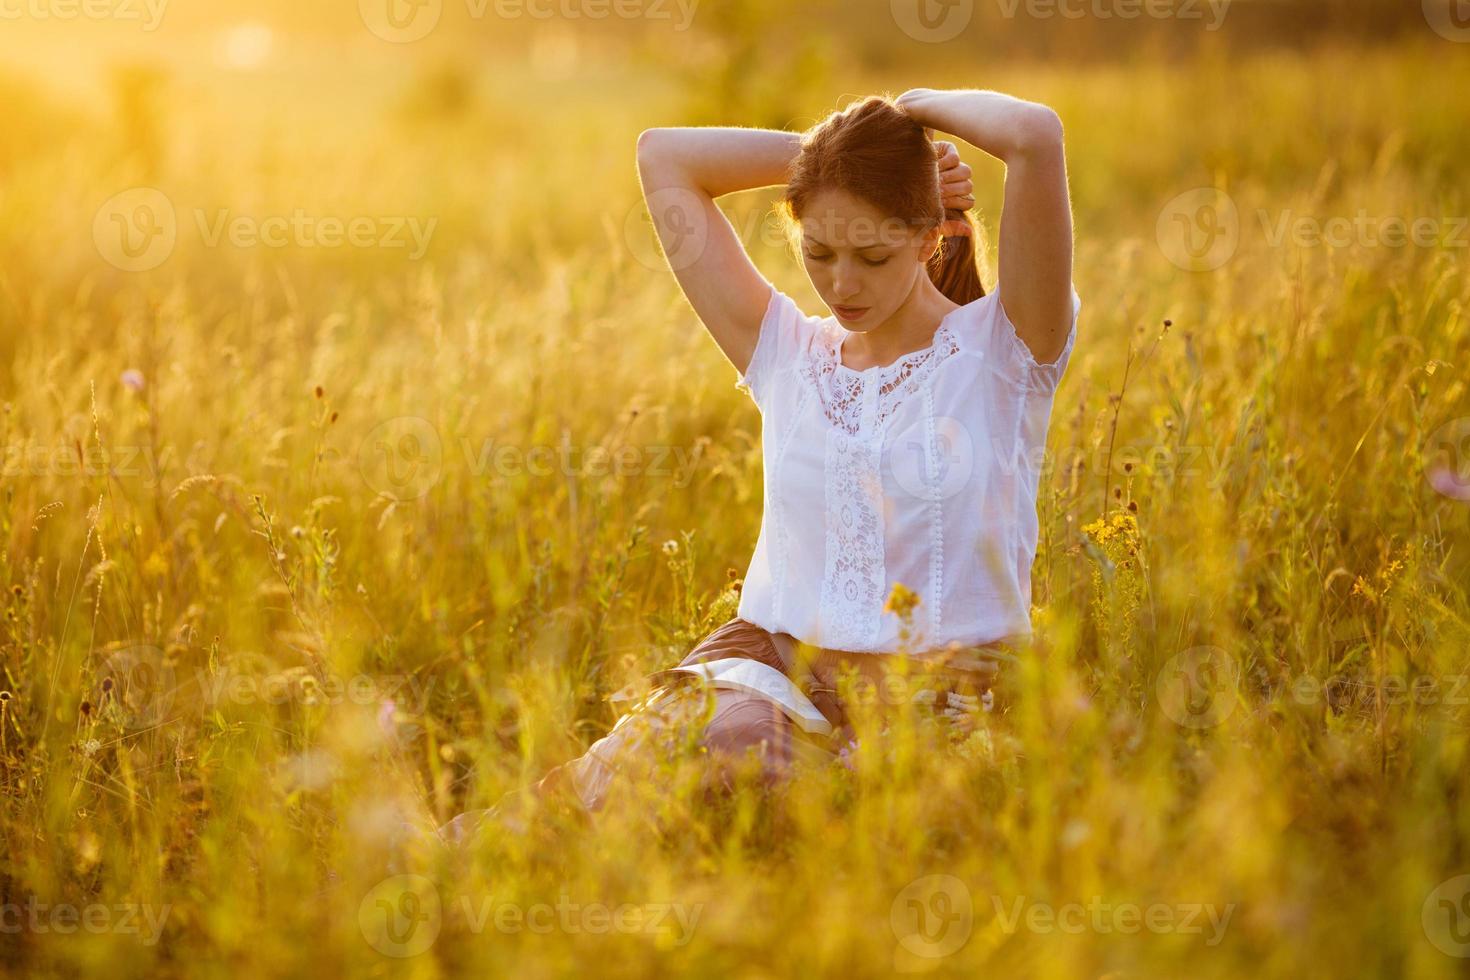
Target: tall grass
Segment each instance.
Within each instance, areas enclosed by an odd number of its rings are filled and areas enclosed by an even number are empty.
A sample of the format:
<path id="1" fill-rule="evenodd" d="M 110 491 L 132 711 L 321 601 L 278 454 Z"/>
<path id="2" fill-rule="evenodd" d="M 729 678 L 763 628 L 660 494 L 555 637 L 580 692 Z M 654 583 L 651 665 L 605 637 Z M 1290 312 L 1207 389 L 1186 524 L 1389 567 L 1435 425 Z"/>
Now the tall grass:
<path id="1" fill-rule="evenodd" d="M 751 791 L 712 805 L 691 792 L 694 753 L 587 827 L 551 811 L 459 858 L 391 848 L 396 827 L 486 805 L 578 753 L 616 720 L 608 695 L 673 662 L 733 611 L 760 517 L 759 418 L 652 252 L 638 209 L 633 143 L 642 127 L 676 123 L 681 93 L 644 77 L 623 80 L 633 98 L 548 104 L 483 83 L 434 119 L 409 118 L 387 97 L 365 128 L 362 105 L 292 107 L 284 124 L 237 91 L 200 110 L 179 78 L 153 104 L 166 145 L 151 165 L 101 110 L 35 155 L 0 155 L 0 347 L 5 353 L 0 530 L 5 542 L 0 726 L 5 962 L 30 973 L 366 974 L 921 971 L 1057 976 L 1458 976 L 1444 938 L 1470 926 L 1451 878 L 1470 873 L 1467 739 L 1470 505 L 1430 484 L 1436 466 L 1465 481 L 1470 403 L 1466 215 L 1468 58 L 1455 45 L 1420 43 L 1173 67 L 1052 67 L 917 79 L 839 78 L 842 90 L 983 84 L 1052 102 L 1065 120 L 1078 237 L 1079 342 L 1053 416 L 1033 598 L 1038 640 L 975 735 L 953 743 L 911 717 L 844 767 L 810 773 L 764 805 Z M 208 247 L 193 214 L 223 209 L 255 219 L 289 213 L 438 219 L 424 259 L 390 248 Z M 157 270 L 131 274 L 103 262 L 91 233 L 101 203 L 142 183 L 166 193 L 179 215 L 179 246 Z M 1235 254 L 1207 271 L 1181 267 L 1158 218 L 1175 196 L 1200 187 L 1228 197 L 1239 215 Z M 1351 219 L 1438 221 L 1432 245 L 1271 243 L 1281 221 Z M 816 311 L 807 283 L 761 228 L 768 194 L 728 201 L 765 273 Z M 35 905 L 106 906 L 95 928 L 13 923 Z M 659 924 L 578 917 L 594 904 L 675 907 Z M 971 149 L 982 216 L 994 227 L 1002 172 Z M 835 103 L 825 90 L 804 93 L 813 120 Z"/>

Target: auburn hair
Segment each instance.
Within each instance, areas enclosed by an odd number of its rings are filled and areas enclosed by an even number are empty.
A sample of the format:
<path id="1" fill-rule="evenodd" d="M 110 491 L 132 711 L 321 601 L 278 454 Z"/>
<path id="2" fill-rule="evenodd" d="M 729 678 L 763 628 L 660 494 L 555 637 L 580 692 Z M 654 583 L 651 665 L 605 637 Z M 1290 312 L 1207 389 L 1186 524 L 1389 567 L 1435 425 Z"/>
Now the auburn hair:
<path id="1" fill-rule="evenodd" d="M 980 230 L 969 210 L 943 208 L 935 146 L 931 132 L 888 96 L 873 95 L 832 114 L 803 134 L 800 149 L 790 168 L 785 194 L 777 206 L 794 240 L 799 234 L 799 220 L 818 193 L 833 189 L 845 191 L 922 234 L 946 221 L 963 221 L 970 227 L 970 235 L 944 235 L 925 265 L 932 281 L 947 298 L 963 306 L 985 295 L 979 272 L 976 244 Z"/>

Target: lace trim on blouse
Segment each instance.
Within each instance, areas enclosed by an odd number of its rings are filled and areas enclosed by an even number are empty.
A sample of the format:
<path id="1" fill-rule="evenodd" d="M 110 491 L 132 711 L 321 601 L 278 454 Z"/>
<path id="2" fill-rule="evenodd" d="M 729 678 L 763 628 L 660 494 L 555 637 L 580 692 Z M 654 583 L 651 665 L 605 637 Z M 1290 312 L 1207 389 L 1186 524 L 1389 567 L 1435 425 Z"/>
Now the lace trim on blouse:
<path id="1" fill-rule="evenodd" d="M 824 414 L 833 425 L 849 435 L 857 435 L 864 427 L 864 398 L 876 398 L 876 409 L 871 425 L 881 425 L 909 397 L 919 391 L 942 362 L 960 350 L 958 339 L 947 320 L 937 328 L 930 346 L 903 356 L 890 365 L 857 372 L 840 362 L 840 339 L 842 328 L 822 330 L 815 336 L 800 371 L 819 396 Z M 871 387 L 876 387 L 876 395 L 868 395 Z"/>
<path id="2" fill-rule="evenodd" d="M 883 423 L 911 397 L 924 397 L 926 450 L 930 479 L 937 470 L 930 393 L 926 385 L 938 367 L 962 348 L 947 319 L 937 328 L 931 345 L 882 367 L 858 371 L 840 364 L 840 326 L 817 333 L 800 369 L 834 431 L 828 434 L 825 450 L 826 555 L 820 603 L 824 633 L 830 645 L 846 649 L 866 649 L 877 640 L 885 597 L 884 498 L 881 468 Z M 942 571 L 936 566 L 942 554 L 941 509 L 937 487 L 931 487 L 931 596 L 937 596 Z M 938 635 L 938 602 L 930 600 L 931 629 Z"/>

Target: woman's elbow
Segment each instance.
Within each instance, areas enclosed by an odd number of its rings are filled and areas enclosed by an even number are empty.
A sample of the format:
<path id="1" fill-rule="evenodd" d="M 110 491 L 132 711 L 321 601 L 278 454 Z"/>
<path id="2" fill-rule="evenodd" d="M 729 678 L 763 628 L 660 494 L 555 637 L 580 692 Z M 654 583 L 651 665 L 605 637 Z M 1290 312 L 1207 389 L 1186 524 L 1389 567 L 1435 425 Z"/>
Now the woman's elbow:
<path id="1" fill-rule="evenodd" d="M 665 127 L 646 129 L 640 133 L 637 142 L 637 157 L 640 161 L 653 158 L 658 152 L 658 148 L 664 144 L 668 131 Z"/>
<path id="2" fill-rule="evenodd" d="M 636 151 L 638 159 L 642 159 L 648 155 L 652 148 L 655 137 L 656 129 L 646 129 L 640 133 L 636 143 Z"/>
<path id="3" fill-rule="evenodd" d="M 1063 126 L 1059 115 L 1051 107 L 1034 102 L 1028 109 L 1023 118 L 1020 137 L 1020 144 L 1023 150 L 1028 152 L 1061 150 L 1063 143 Z"/>

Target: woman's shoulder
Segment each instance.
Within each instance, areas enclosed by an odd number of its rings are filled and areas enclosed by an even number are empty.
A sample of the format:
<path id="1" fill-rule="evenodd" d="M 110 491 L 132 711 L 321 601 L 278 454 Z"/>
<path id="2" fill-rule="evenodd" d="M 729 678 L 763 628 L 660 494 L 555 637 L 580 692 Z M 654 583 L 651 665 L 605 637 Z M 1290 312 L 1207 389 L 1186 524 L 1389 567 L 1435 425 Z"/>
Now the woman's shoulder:
<path id="1" fill-rule="evenodd" d="M 1072 289 L 1073 311 L 1068 335 L 1062 353 L 1051 362 L 1040 363 L 1021 336 L 1005 310 L 997 288 L 954 311 L 955 332 L 960 346 L 973 352 L 988 363 L 990 369 L 1003 379 L 1028 392 L 1047 395 L 1054 392 L 1069 362 L 1076 337 L 1078 315 L 1081 303 L 1076 291 Z"/>
<path id="2" fill-rule="evenodd" d="M 760 326 L 755 349 L 747 372 L 737 381 L 737 387 L 748 392 L 758 405 L 764 407 L 769 399 L 769 380 L 795 363 L 815 344 L 825 343 L 830 336 L 830 328 L 824 318 L 805 313 L 791 296 L 771 283 L 769 301 Z"/>
<path id="3" fill-rule="evenodd" d="M 836 317 L 831 315 L 825 316 L 806 312 L 794 298 L 772 284 L 772 297 L 766 320 L 773 325 L 788 349 L 786 353 L 795 353 L 808 347 L 816 339 L 826 340 L 835 337 L 842 328 Z"/>

